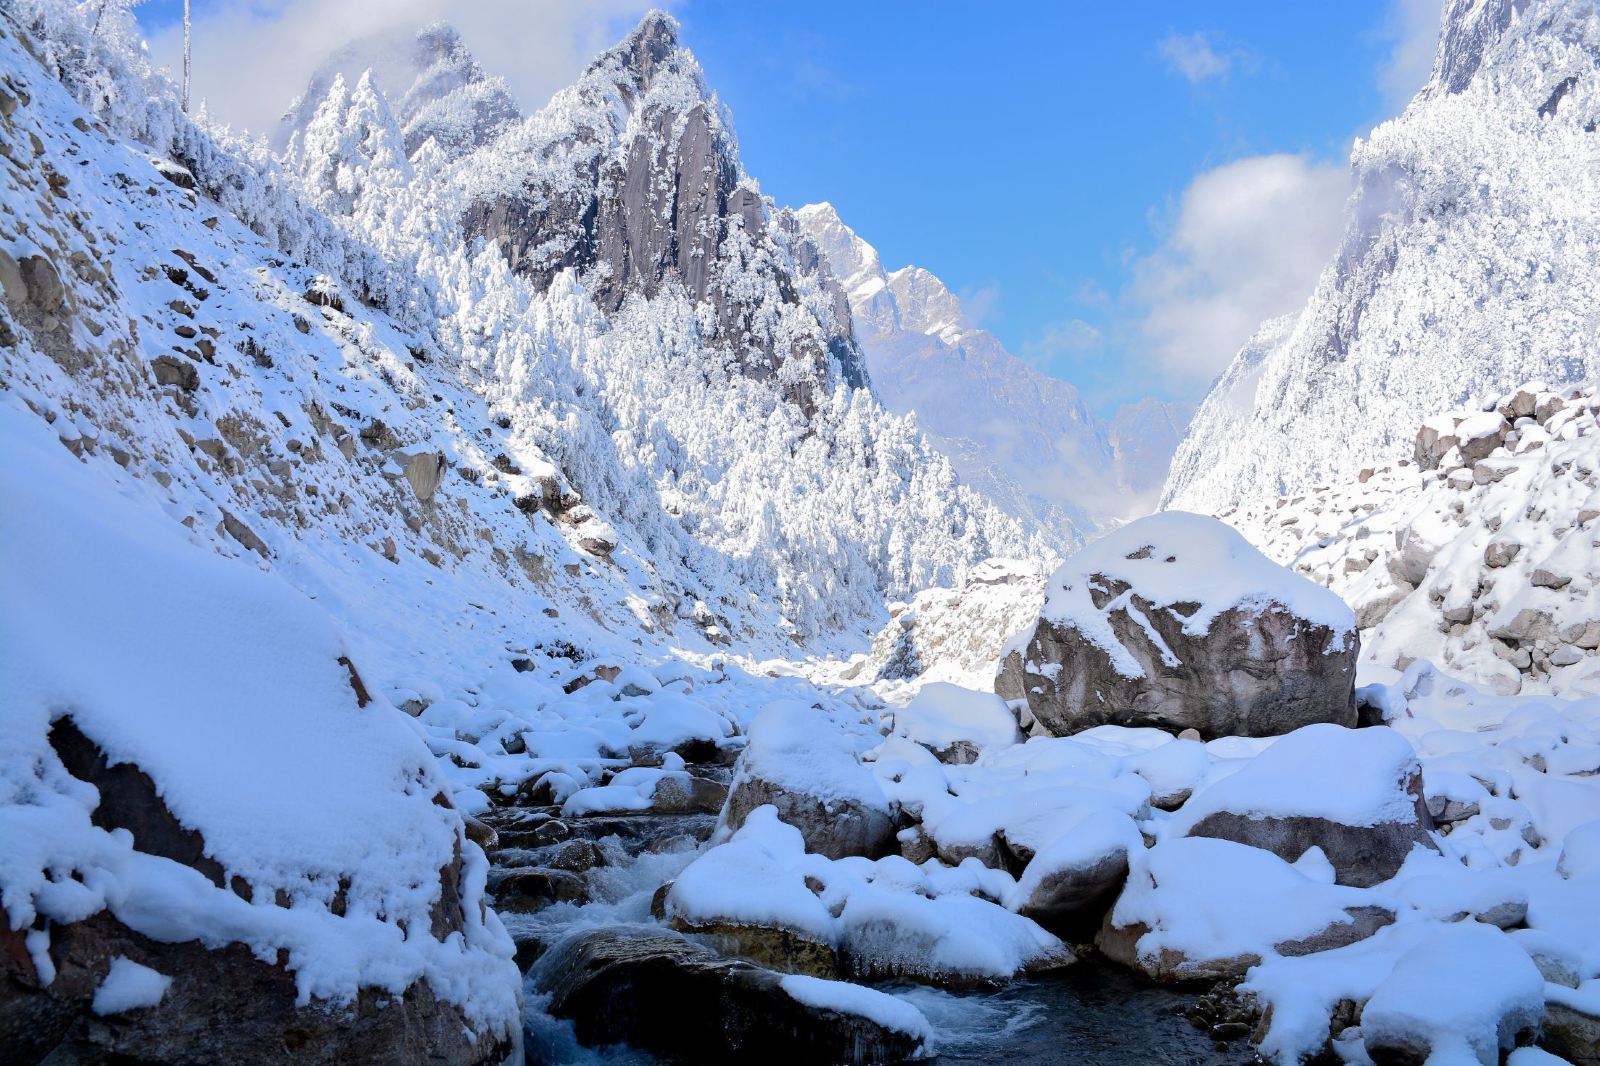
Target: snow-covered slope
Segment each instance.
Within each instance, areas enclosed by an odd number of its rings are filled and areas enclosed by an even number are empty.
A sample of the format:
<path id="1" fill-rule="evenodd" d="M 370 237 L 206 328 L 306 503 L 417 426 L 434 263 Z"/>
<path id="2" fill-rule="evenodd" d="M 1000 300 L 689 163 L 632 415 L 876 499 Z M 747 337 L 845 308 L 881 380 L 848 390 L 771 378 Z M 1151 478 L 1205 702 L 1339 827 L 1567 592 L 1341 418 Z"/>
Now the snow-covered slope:
<path id="1" fill-rule="evenodd" d="M 1353 476 L 1362 466 L 1405 456 L 1418 418 L 1463 403 L 1490 399 L 1532 378 L 1569 386 L 1600 372 L 1600 17 L 1592 0 L 1452 0 L 1445 8 L 1440 48 L 1432 79 L 1400 117 L 1379 127 L 1352 152 L 1356 184 L 1343 243 L 1298 317 L 1265 325 L 1213 387 L 1173 461 L 1163 505 L 1212 512 Z"/>
<path id="2" fill-rule="evenodd" d="M 848 298 L 874 387 L 890 411 L 915 412 L 920 426 L 934 437 L 964 477 L 1015 515 L 1050 530 L 1060 543 L 1072 546 L 1105 522 L 1134 517 L 1148 510 L 1188 414 L 1181 406 L 1150 400 L 1123 409 L 1109 426 L 1095 417 L 1072 384 L 1043 374 L 1008 352 L 994 335 L 969 323 L 958 298 L 933 274 L 914 265 L 886 272 L 877 251 L 841 220 L 832 204 L 818 203 L 797 210 L 800 223 L 824 251 Z"/>
<path id="3" fill-rule="evenodd" d="M 1368 468 L 1346 484 L 1319 485 L 1271 505 L 1248 506 L 1223 516 L 1271 556 L 1332 588 L 1358 612 L 1364 660 L 1379 667 L 1404 669 L 1417 659 L 1429 659 L 1456 675 L 1503 694 L 1600 695 L 1600 407 L 1594 387 L 1556 393 L 1533 384 L 1495 400 L 1489 410 L 1463 409 L 1426 420 L 1413 457 Z"/>

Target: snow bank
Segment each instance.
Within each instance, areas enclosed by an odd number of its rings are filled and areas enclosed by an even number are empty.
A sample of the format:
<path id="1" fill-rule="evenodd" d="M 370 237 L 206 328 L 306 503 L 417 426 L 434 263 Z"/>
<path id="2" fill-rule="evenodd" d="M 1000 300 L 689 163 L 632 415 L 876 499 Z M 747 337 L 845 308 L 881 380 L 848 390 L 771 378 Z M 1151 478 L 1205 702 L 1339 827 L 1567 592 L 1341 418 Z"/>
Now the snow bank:
<path id="1" fill-rule="evenodd" d="M 449 789 L 435 773 L 433 757 L 402 714 L 359 689 L 341 636 L 325 614 L 273 576 L 185 544 L 183 527 L 143 510 L 95 478 L 12 400 L 0 404 L 0 437 L 9 460 L 0 470 L 0 492 L 29 504 L 0 514 L 0 600 L 0 671 L 7 679 L 0 700 L 0 833 L 9 843 L 0 856 L 0 883 L 11 928 L 26 928 L 40 918 L 71 924 L 107 908 L 124 924 L 159 941 L 243 942 L 265 957 L 284 950 L 303 1002 L 312 997 L 348 1001 L 361 986 L 400 992 L 420 978 L 478 1020 L 513 1026 L 520 988 L 508 938 L 493 918 L 481 918 L 485 864 L 479 851 L 465 846 L 460 816 L 435 800 Z M 188 867 L 135 850 L 131 836 L 92 825 L 97 792 L 69 775 L 47 738 L 53 722 L 66 716 L 115 763 L 133 763 L 152 778 L 172 815 L 203 837 L 207 855 L 260 902 L 282 895 L 292 906 L 253 905 Z M 462 931 L 445 942 L 403 931 L 430 928 L 442 890 L 439 874 L 463 847 Z M 344 916 L 332 913 L 336 892 L 343 894 Z"/>
<path id="2" fill-rule="evenodd" d="M 1021 738 L 1015 715 L 1001 698 L 992 692 L 982 692 L 943 682 L 930 682 L 922 687 L 912 702 L 894 713 L 894 728 L 896 733 L 939 752 L 946 751 L 964 743 L 979 752 L 993 748 L 1003 748 L 1018 742 Z"/>

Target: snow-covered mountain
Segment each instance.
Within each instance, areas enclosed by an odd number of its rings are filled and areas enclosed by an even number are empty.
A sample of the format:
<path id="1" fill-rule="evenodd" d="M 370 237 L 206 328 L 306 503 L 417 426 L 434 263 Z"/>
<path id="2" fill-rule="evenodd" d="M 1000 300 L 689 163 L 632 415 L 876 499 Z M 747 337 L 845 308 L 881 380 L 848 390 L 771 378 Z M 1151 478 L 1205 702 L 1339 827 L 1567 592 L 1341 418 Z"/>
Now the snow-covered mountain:
<path id="1" fill-rule="evenodd" d="M 273 136 L 273 146 L 280 152 L 287 149 L 293 136 L 306 128 L 338 78 L 353 84 L 369 71 L 389 95 L 409 154 L 431 138 L 444 153 L 454 155 L 490 140 L 519 120 L 518 110 L 502 78 L 485 75 L 455 29 L 446 23 L 433 23 L 412 34 L 399 31 L 359 39 L 340 48 L 317 68 L 305 92 L 290 105 Z"/>
<path id="2" fill-rule="evenodd" d="M 1415 421 L 1436 411 L 1500 395 L 1531 379 L 1568 386 L 1600 373 L 1600 16 L 1593 0 L 1452 0 L 1445 7 L 1440 45 L 1431 79 L 1401 116 L 1376 128 L 1351 154 L 1356 181 L 1345 238 L 1301 313 L 1265 324 L 1213 386 L 1174 460 L 1163 498 L 1164 505 L 1211 512 L 1353 476 L 1360 467 L 1406 455 Z"/>
<path id="3" fill-rule="evenodd" d="M 1107 522 L 1147 512 L 1188 416 L 1184 406 L 1147 400 L 1122 410 L 1109 425 L 1096 418 L 1070 383 L 1043 374 L 1007 351 L 995 335 L 970 323 L 958 298 L 935 275 L 914 265 L 887 272 L 876 249 L 844 223 L 831 203 L 818 203 L 795 212 L 804 228 L 820 245 L 848 297 L 874 388 L 890 411 L 916 413 L 920 427 L 932 436 L 963 476 L 1014 515 L 1053 531 L 1061 544 L 1075 544 Z"/>

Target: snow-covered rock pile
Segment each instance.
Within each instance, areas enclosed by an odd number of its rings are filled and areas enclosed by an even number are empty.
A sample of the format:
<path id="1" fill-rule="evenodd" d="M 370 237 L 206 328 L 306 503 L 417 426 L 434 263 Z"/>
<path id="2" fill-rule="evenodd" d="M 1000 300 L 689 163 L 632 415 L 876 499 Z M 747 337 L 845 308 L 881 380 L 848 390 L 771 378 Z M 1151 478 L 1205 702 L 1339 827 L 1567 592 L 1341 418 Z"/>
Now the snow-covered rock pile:
<path id="1" fill-rule="evenodd" d="M 1213 514 L 1353 478 L 1363 468 L 1411 458 L 1415 418 L 1500 394 L 1534 378 L 1565 388 L 1600 376 L 1600 140 L 1600 14 L 1592 0 L 1449 0 L 1432 78 L 1403 113 L 1356 143 L 1350 159 L 1356 188 L 1348 205 L 1346 235 L 1303 310 L 1263 326 L 1213 385 L 1174 458 L 1162 505 Z"/>
<path id="2" fill-rule="evenodd" d="M 1050 578 L 1041 615 L 1008 643 L 995 689 L 1025 712 L 1025 724 L 1048 734 L 1066 735 L 1104 723 L 1198 730 L 1203 737 L 1277 735 L 1311 722 L 1355 723 L 1353 692 L 1357 646 L 1354 617 L 1338 597 L 1265 558 L 1234 530 L 1215 519 L 1168 511 L 1122 527 L 1069 558 Z"/>
<path id="3" fill-rule="evenodd" d="M 932 588 L 919 591 L 910 601 L 889 604 L 890 620 L 875 637 L 864 663 L 853 664 L 844 672 L 845 679 L 946 681 L 971 686 L 987 686 L 994 676 L 1006 640 L 1035 617 L 1043 603 L 1045 573 L 1034 563 L 1018 560 L 990 559 L 973 568 L 961 584 L 953 588 Z"/>
<path id="4" fill-rule="evenodd" d="M 1243 508 L 1223 515 L 1266 553 L 1336 592 L 1356 609 L 1365 661 L 1401 670 L 1414 659 L 1427 659 L 1499 693 L 1600 694 L 1600 397 L 1593 388 L 1553 390 L 1532 382 L 1483 406 L 1430 417 L 1416 436 L 1415 458 L 1365 470 L 1351 483 L 1317 487 L 1269 506 Z"/>

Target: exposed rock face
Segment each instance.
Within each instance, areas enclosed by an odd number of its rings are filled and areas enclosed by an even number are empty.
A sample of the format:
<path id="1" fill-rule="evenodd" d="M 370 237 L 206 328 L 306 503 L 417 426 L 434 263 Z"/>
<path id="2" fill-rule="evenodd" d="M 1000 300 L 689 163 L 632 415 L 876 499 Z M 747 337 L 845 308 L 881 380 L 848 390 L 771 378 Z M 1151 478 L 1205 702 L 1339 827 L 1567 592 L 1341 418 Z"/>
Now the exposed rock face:
<path id="1" fill-rule="evenodd" d="M 699 1062 L 781 1061 L 798 1063 L 891 1062 L 920 1057 L 922 1036 L 893 1029 L 860 1015 L 805 1005 L 785 990 L 783 977 L 741 961 L 721 959 L 709 951 L 670 934 L 632 936 L 607 930 L 583 934 L 557 948 L 540 965 L 537 982 L 551 995 L 550 1012 L 574 1020 L 578 1039 L 591 1045 L 625 1042 L 660 1054 L 685 1056 Z"/>
<path id="2" fill-rule="evenodd" d="M 778 214 L 741 170 L 735 141 L 692 56 L 678 44 L 675 21 L 659 12 L 646 18 L 628 38 L 595 61 L 578 85 L 556 100 L 549 123 L 524 130 L 497 150 L 518 153 L 522 173 L 486 186 L 470 205 L 462 222 L 467 235 L 497 242 L 512 269 L 545 288 L 563 269 L 576 268 L 601 309 L 614 313 L 631 293 L 653 298 L 671 286 L 708 311 L 700 320 L 706 338 L 731 348 L 743 373 L 759 379 L 778 377 L 787 398 L 809 412 L 819 390 L 836 372 L 854 386 L 866 385 L 865 368 L 852 338 L 848 311 L 820 256 L 790 217 Z M 826 295 L 827 308 L 804 308 L 800 280 L 804 275 Z M 792 317 L 800 328 L 774 329 L 774 317 Z"/>
<path id="3" fill-rule="evenodd" d="M 1063 736 L 1103 724 L 1197 730 L 1203 737 L 1276 735 L 1316 721 L 1355 725 L 1354 666 L 1358 648 L 1354 617 L 1336 597 L 1268 561 L 1230 529 L 1211 519 L 1171 512 L 1134 523 L 1100 540 L 1063 565 L 1048 582 L 1046 606 L 1030 633 L 1018 634 L 1004 659 L 995 689 L 1005 698 L 1024 703 L 1034 731 Z"/>

